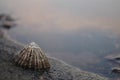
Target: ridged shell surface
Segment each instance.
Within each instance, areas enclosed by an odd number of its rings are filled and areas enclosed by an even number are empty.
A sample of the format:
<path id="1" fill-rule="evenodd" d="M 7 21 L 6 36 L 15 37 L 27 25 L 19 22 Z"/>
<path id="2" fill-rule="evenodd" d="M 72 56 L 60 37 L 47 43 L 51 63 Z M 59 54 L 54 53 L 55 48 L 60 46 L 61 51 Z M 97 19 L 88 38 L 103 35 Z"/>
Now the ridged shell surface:
<path id="1" fill-rule="evenodd" d="M 36 70 L 49 70 L 50 69 L 50 65 L 48 60 L 45 54 L 41 49 L 36 43 L 33 42 L 28 45 L 23 48 L 25 49 L 23 49 L 16 55 L 15 56 L 15 62 L 20 66 L 22 66 L 28 68 L 32 68 Z"/>

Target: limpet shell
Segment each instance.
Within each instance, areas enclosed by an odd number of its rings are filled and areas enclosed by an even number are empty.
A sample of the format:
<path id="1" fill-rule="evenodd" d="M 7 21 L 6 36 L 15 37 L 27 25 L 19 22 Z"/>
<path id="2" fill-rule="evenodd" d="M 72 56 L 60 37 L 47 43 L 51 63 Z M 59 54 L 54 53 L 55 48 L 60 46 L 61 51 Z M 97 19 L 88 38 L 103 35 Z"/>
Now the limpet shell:
<path id="1" fill-rule="evenodd" d="M 45 54 L 38 45 L 34 42 L 31 43 L 23 48 L 17 55 L 15 55 L 14 61 L 16 61 L 14 62 L 18 64 L 17 65 L 28 68 L 31 68 L 37 70 L 49 70 L 50 68 L 50 64 L 46 55 Z"/>

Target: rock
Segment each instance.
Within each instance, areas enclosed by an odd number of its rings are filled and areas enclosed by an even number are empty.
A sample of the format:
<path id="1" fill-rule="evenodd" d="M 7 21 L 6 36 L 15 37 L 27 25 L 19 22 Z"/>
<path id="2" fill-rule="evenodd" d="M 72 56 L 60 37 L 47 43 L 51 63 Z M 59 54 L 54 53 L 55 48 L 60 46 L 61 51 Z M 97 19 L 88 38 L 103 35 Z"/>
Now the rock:
<path id="1" fill-rule="evenodd" d="M 113 54 L 115 55 L 109 55 L 105 57 L 105 58 L 118 64 L 120 64 L 120 54 L 115 54 L 117 55 Z"/>
<path id="2" fill-rule="evenodd" d="M 118 67 L 114 67 L 111 69 L 113 73 L 120 73 L 120 68 Z"/>
<path id="3" fill-rule="evenodd" d="M 48 56 L 50 62 L 51 68 L 49 74 L 41 72 L 42 71 L 37 71 L 29 69 L 22 68 L 18 66 L 15 65 L 13 61 L 13 59 L 14 53 L 15 53 L 23 48 L 23 45 L 19 44 L 16 42 L 5 37 L 1 37 L 2 36 L 4 35 L 1 35 L 0 37 L 0 80 L 107 80 L 107 78 L 102 77 L 96 74 L 89 72 L 83 71 L 77 68 L 67 64 L 66 63 L 62 61 Z"/>
<path id="4" fill-rule="evenodd" d="M 7 14 L 0 14 L 0 27 L 7 29 L 10 29 L 16 25 L 15 22 L 15 20 L 11 15 Z"/>

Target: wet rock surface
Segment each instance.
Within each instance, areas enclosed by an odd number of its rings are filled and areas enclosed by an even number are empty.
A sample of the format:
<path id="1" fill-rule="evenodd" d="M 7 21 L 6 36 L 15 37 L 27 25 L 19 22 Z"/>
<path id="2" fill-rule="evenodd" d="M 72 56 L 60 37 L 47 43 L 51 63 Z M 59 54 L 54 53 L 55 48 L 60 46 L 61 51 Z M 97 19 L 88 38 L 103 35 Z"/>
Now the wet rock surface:
<path id="1" fill-rule="evenodd" d="M 77 68 L 67 64 L 62 61 L 59 60 L 51 57 L 48 57 L 50 62 L 51 68 L 49 73 L 40 71 L 37 71 L 29 69 L 24 68 L 17 66 L 16 65 L 13 61 L 13 59 L 14 53 L 15 53 L 23 48 L 23 45 L 17 43 L 12 40 L 9 40 L 11 39 L 5 37 L 4 33 L 1 30 L 0 32 L 0 80 L 107 80 L 107 79 L 96 74 L 90 72 L 86 72 L 81 70 Z"/>

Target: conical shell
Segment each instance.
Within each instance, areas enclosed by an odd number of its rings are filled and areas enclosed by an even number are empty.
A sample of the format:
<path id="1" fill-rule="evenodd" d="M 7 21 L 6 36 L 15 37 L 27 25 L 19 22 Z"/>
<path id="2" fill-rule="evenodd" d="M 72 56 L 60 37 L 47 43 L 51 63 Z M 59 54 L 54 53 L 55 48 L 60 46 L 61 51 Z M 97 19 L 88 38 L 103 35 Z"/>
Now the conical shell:
<path id="1" fill-rule="evenodd" d="M 41 49 L 36 43 L 33 42 L 28 45 L 18 53 L 15 57 L 15 61 L 18 65 L 28 68 L 32 68 L 36 70 L 49 70 L 50 69 L 50 65 L 48 60 L 45 54 Z"/>

